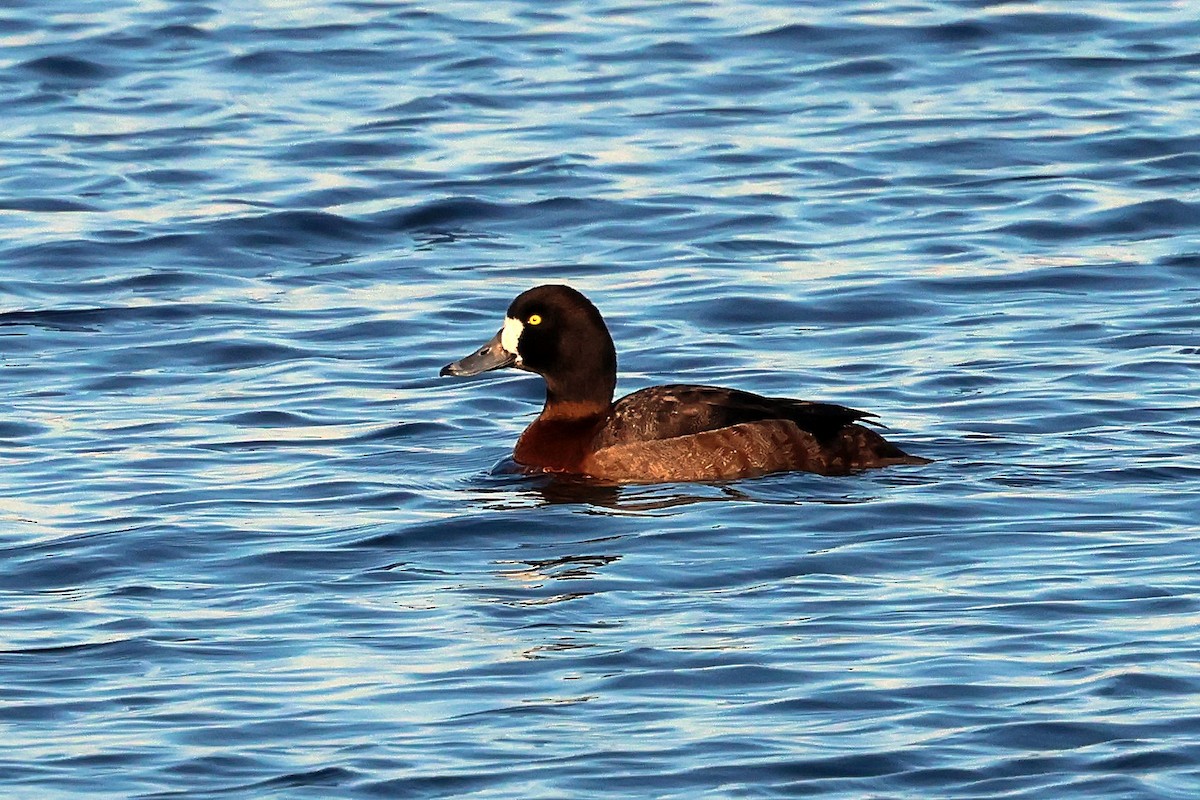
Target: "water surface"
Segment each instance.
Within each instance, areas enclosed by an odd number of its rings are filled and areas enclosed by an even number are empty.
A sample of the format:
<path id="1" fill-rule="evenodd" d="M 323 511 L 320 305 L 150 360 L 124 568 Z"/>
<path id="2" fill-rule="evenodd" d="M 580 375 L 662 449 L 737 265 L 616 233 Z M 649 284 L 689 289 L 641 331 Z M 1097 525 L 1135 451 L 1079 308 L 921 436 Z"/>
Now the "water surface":
<path id="1" fill-rule="evenodd" d="M 1200 794 L 1200 280 L 1199 21 L 1187 3 L 835 2 L 491 3 L 89 3 L 19 0 L 0 9 L 0 384 L 0 794 L 18 797 L 767 797 L 1192 798 Z M 504 459 L 541 402 L 541 383 L 519 372 L 455 383 L 436 372 L 491 335 L 516 292 L 544 281 L 569 281 L 605 312 L 621 354 L 620 391 L 685 380 L 842 403 L 879 413 L 891 438 L 936 464 L 836 478 L 791 474 L 717 485 L 591 487 L 508 474 Z"/>

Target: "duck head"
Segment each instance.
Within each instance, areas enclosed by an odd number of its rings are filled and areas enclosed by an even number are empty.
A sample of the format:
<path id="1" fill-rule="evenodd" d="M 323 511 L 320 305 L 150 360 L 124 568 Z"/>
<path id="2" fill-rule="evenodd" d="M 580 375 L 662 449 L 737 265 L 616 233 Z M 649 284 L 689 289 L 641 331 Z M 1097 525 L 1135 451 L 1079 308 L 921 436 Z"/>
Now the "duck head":
<path id="1" fill-rule="evenodd" d="M 615 387 L 617 366 L 615 347 L 604 321 L 596 307 L 579 292 L 565 285 L 543 285 L 523 292 L 509 305 L 502 328 L 477 351 L 442 368 L 441 376 L 469 376 L 506 367 L 514 367 L 542 375 L 547 385 L 547 410 L 557 404 L 581 404 L 606 408 L 610 405 Z"/>

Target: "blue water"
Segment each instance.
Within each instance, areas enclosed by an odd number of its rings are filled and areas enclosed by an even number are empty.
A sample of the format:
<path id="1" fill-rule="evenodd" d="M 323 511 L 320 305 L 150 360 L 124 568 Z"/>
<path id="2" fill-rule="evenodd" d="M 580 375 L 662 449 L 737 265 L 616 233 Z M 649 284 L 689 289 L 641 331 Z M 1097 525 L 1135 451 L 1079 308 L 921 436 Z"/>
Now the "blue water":
<path id="1" fill-rule="evenodd" d="M 1200 798 L 1200 17 L 1188 2 L 696 2 L 229 3 L 13 0 L 0 9 L 0 795 L 12 797 L 495 798 Z M 591 488 L 508 474 L 504 459 L 541 400 L 540 381 L 515 371 L 469 382 L 437 378 L 437 369 L 490 337 L 515 293 L 543 281 L 569 281 L 601 306 L 622 354 L 621 393 L 666 381 L 704 382 L 847 404 L 879 413 L 893 440 L 936 464 L 836 478 L 789 474 L 723 484 Z"/>

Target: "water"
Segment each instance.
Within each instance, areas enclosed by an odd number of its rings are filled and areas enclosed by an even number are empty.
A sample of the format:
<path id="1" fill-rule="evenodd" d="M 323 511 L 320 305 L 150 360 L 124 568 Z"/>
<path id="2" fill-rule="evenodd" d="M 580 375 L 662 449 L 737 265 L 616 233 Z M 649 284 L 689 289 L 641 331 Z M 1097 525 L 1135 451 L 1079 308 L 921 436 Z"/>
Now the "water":
<path id="1" fill-rule="evenodd" d="M 1200 26 L 1192 3 L 792 2 L 539 3 L 13 2 L 0 9 L 0 359 L 0 794 L 15 797 L 862 797 L 1189 798 L 1200 796 L 1200 237 Z M 510 475 L 503 462 L 540 403 L 540 382 L 517 372 L 470 382 L 439 379 L 436 370 L 490 336 L 516 292 L 546 280 L 570 281 L 605 311 L 622 356 L 621 392 L 667 381 L 699 381 L 849 404 L 881 414 L 894 441 L 937 463 L 836 479 L 794 473 L 726 484 L 592 488 Z"/>

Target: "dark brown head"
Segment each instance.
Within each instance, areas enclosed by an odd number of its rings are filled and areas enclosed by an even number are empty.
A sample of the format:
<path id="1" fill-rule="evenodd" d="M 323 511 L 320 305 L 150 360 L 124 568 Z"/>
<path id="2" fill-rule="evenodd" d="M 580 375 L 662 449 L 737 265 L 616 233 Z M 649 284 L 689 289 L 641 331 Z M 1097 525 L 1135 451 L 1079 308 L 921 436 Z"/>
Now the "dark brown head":
<path id="1" fill-rule="evenodd" d="M 614 345 L 600 313 L 592 303 L 578 291 L 563 285 L 542 285 L 524 292 L 510 304 L 502 329 L 479 351 L 442 369 L 441 375 L 472 375 L 488 370 L 511 366 L 537 373 L 545 379 L 547 386 L 547 411 L 557 405 L 570 404 L 606 410 L 611 403 L 615 387 L 617 363 Z"/>

